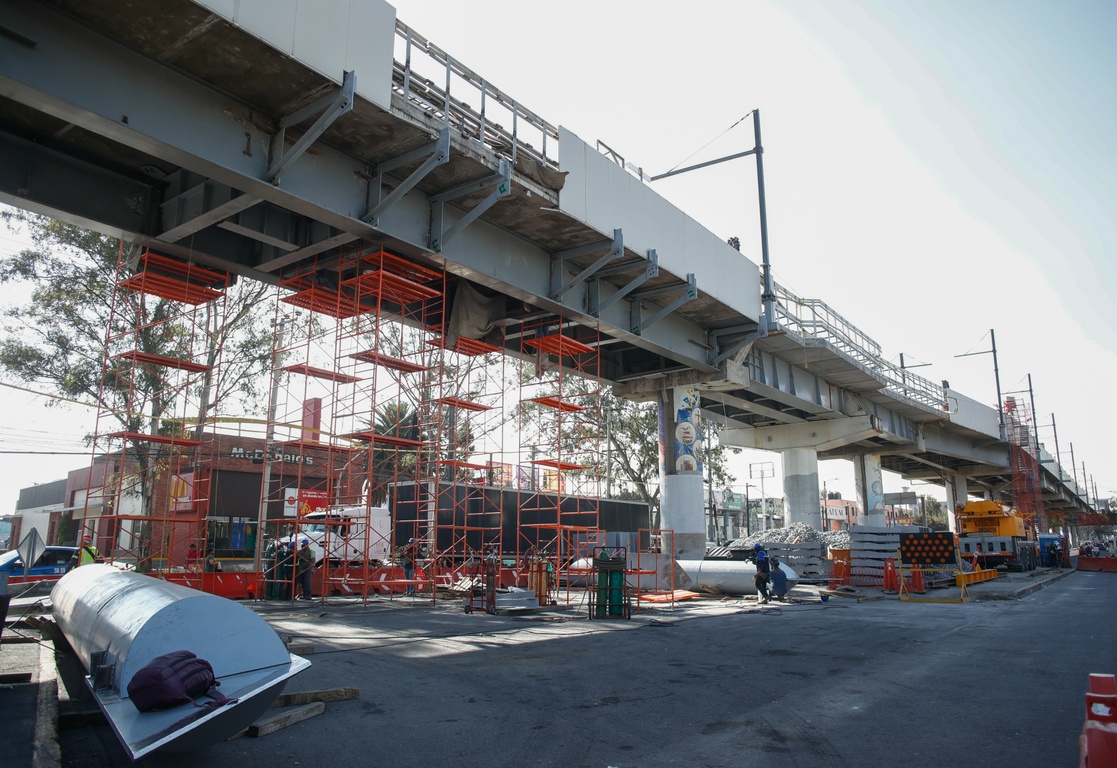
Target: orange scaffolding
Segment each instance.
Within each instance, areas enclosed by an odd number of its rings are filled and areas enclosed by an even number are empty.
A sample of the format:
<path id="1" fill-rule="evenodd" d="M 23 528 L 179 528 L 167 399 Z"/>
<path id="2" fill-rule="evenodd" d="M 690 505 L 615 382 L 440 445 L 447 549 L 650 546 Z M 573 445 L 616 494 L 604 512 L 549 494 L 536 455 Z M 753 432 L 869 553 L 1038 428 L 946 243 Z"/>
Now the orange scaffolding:
<path id="1" fill-rule="evenodd" d="M 553 315 L 526 323 L 508 332 L 518 348 L 521 365 L 517 411 L 519 454 L 517 520 L 517 551 L 535 551 L 552 560 L 558 583 L 568 588 L 585 582 L 591 571 L 593 549 L 606 545 L 600 526 L 600 499 L 604 466 L 601 449 L 602 401 L 598 331 L 587 326 L 571 324 Z"/>
<path id="2" fill-rule="evenodd" d="M 233 282 L 228 274 L 148 250 L 133 259 L 120 254 L 102 375 L 102 399 L 87 486 L 75 500 L 81 527 L 113 561 L 227 595 L 292 598 L 296 588 L 290 548 L 302 538 L 312 539 L 318 558 L 313 585 L 318 595 L 393 595 L 413 591 L 431 599 L 468 575 L 470 562 L 495 562 L 499 585 L 529 586 L 546 605 L 586 580 L 594 547 L 621 546 L 636 553 L 636 579 L 651 572 L 638 561 L 654 548 L 643 531 L 636 542 L 607 541 L 601 526 L 602 460 L 602 401 L 598 330 L 521 306 L 528 319 L 504 310 L 507 299 L 371 243 L 356 241 L 282 272 L 274 296 L 271 382 L 262 450 L 253 438 L 216 429 L 223 349 L 213 342 L 229 308 L 226 295 Z M 259 508 L 241 532 L 255 557 L 252 569 L 220 578 L 199 575 L 223 522 L 214 517 L 226 475 L 215 464 L 221 456 L 252 460 L 261 467 Z M 482 330 L 469 313 L 488 304 L 503 321 Z"/>
<path id="3" fill-rule="evenodd" d="M 216 418 L 219 404 L 222 347 L 217 332 L 225 322 L 226 292 L 232 282 L 228 274 L 144 249 L 134 259 L 121 247 L 106 336 L 91 466 L 74 507 L 80 536 L 90 536 L 106 561 L 161 576 L 201 567 L 208 552 L 207 521 L 210 504 Z"/>
<path id="4" fill-rule="evenodd" d="M 1013 504 L 1027 525 L 1038 531 L 1047 531 L 1047 522 L 1043 504 L 1041 471 L 1038 459 L 1039 448 L 1035 440 L 1033 416 L 1029 407 L 1010 396 L 1005 401 L 1005 417 L 1012 469 Z"/>

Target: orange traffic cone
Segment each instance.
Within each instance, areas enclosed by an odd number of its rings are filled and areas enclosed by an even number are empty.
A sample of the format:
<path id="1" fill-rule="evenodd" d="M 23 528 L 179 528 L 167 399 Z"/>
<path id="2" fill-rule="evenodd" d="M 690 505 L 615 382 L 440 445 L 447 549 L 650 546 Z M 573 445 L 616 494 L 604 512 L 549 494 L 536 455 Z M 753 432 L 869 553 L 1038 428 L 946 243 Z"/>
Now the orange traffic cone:
<path id="1" fill-rule="evenodd" d="M 882 591 L 886 593 L 893 594 L 899 592 L 899 587 L 894 558 L 888 558 L 885 562 Z"/>
<path id="2" fill-rule="evenodd" d="M 913 593 L 922 594 L 926 593 L 922 571 L 919 569 L 913 569 L 911 572 L 909 586 L 909 591 Z"/>

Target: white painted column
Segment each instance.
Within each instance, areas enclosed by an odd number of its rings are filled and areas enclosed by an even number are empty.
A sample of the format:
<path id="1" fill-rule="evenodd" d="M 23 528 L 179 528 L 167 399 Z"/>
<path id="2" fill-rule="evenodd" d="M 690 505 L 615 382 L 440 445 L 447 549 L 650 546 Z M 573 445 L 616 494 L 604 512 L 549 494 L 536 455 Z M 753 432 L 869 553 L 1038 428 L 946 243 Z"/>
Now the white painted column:
<path id="1" fill-rule="evenodd" d="M 821 525 L 817 451 L 813 448 L 793 448 L 781 450 L 783 473 L 783 486 L 786 503 L 786 515 L 785 526 L 803 522 L 817 529 Z"/>
<path id="2" fill-rule="evenodd" d="M 968 496 L 966 476 L 952 471 L 947 476 L 948 481 L 947 486 L 948 525 L 951 532 L 957 533 L 957 522 L 956 515 L 958 506 L 966 503 Z"/>
<path id="3" fill-rule="evenodd" d="M 680 387 L 661 391 L 659 400 L 660 416 L 660 478 L 661 482 L 660 527 L 674 531 L 674 553 L 678 559 L 700 559 L 705 556 L 706 529 L 702 479 L 704 447 L 698 389 Z"/>
<path id="4" fill-rule="evenodd" d="M 873 527 L 884 527 L 886 523 L 884 504 L 882 467 L 879 454 L 863 454 L 855 457 L 854 462 L 857 493 L 862 512 L 858 523 Z"/>

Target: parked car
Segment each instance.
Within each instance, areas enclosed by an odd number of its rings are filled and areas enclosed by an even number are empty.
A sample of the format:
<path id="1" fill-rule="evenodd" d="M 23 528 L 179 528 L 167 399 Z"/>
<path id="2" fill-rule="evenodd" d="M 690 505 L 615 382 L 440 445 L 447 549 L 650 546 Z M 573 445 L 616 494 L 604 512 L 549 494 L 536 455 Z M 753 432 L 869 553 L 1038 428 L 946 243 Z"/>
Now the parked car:
<path id="1" fill-rule="evenodd" d="M 78 547 L 58 546 L 47 546 L 31 568 L 29 574 L 25 574 L 24 564 L 18 550 L 11 550 L 0 555 L 0 573 L 7 573 L 10 582 L 23 581 L 33 581 L 59 578 L 66 573 L 70 566 L 70 560 L 77 553 Z"/>

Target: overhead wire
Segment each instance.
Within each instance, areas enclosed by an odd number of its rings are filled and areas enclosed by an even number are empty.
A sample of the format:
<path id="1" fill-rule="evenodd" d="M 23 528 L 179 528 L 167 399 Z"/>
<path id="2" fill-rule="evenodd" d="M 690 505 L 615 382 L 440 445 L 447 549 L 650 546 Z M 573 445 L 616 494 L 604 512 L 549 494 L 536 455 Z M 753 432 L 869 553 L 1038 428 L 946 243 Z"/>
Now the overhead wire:
<path id="1" fill-rule="evenodd" d="M 750 116 L 754 112 L 751 110 L 701 147 L 693 152 L 670 169 L 667 173 L 670 173 L 676 170 L 683 164 L 705 149 L 734 128 Z"/>

